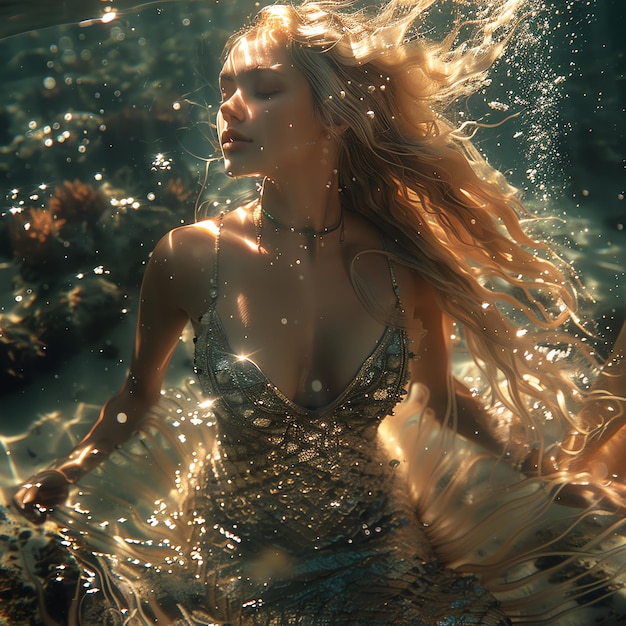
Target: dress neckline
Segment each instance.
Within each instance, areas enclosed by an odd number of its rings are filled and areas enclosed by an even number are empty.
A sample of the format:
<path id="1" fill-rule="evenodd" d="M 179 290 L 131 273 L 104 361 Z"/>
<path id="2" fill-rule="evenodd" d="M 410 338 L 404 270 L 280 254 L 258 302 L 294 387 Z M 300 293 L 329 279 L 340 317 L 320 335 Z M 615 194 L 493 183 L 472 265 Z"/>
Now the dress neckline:
<path id="1" fill-rule="evenodd" d="M 310 408 L 299 404 L 289 397 L 276 385 L 270 379 L 252 359 L 247 358 L 241 359 L 235 355 L 231 345 L 220 315 L 215 306 L 210 306 L 206 313 L 200 317 L 199 323 L 207 328 L 213 327 L 219 334 L 223 344 L 229 355 L 238 360 L 250 363 L 260 374 L 267 384 L 286 405 L 299 414 L 312 417 L 318 417 L 333 411 L 344 402 L 371 362 L 377 358 L 388 343 L 388 339 L 394 331 L 401 333 L 405 331 L 386 325 L 375 345 L 366 358 L 360 364 L 351 380 L 335 399 L 325 405 L 315 408 Z M 207 317 L 211 317 L 213 321 L 206 322 Z"/>

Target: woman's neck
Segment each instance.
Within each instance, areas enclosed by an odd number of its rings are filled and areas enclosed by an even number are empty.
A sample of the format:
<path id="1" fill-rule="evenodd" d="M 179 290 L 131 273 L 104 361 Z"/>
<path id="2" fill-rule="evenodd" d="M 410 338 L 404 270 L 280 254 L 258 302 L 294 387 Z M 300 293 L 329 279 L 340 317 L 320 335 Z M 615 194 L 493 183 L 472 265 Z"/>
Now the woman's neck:
<path id="1" fill-rule="evenodd" d="M 341 204 L 337 182 L 336 169 L 327 176 L 323 177 L 311 176 L 283 184 L 267 178 L 263 185 L 261 200 L 262 206 L 266 214 L 284 227 L 299 231 L 310 231 L 321 232 L 332 227 L 338 223 L 341 218 Z"/>

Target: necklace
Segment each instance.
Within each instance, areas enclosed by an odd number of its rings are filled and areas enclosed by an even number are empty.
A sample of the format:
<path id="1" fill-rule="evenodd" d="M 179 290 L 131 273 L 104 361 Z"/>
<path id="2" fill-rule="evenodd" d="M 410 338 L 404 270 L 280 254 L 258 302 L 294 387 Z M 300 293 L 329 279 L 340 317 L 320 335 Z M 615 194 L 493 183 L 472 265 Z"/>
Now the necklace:
<path id="1" fill-rule="evenodd" d="M 294 233 L 300 234 L 309 237 L 321 237 L 338 229 L 343 225 L 343 210 L 341 210 L 339 219 L 336 224 L 317 230 L 309 227 L 297 228 L 284 224 L 267 211 L 265 208 L 261 207 L 262 214 L 275 224 L 280 229 L 284 229 Z"/>
<path id="2" fill-rule="evenodd" d="M 341 206 L 339 220 L 334 224 L 318 230 L 310 227 L 306 227 L 298 228 L 284 224 L 265 209 L 260 201 L 254 211 L 253 218 L 256 230 L 256 244 L 259 251 L 262 251 L 262 236 L 263 216 L 275 224 L 277 232 L 280 229 L 306 236 L 310 247 L 314 239 L 322 237 L 341 228 L 340 237 L 340 243 L 344 243 L 344 222 L 343 209 Z"/>

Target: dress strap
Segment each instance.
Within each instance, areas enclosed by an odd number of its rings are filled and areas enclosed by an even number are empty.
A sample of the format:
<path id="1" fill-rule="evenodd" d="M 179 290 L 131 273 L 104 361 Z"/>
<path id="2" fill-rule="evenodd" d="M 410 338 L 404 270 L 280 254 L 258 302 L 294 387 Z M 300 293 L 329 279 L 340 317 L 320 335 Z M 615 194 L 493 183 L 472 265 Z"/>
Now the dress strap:
<path id="1" fill-rule="evenodd" d="M 385 237 L 381 234 L 381 239 L 383 248 L 387 254 L 385 255 L 386 257 L 390 275 L 392 287 L 396 300 L 396 308 L 401 314 L 405 314 L 405 310 L 401 300 L 399 286 L 393 265 L 393 262 L 389 255 L 390 251 L 387 245 Z"/>
<path id="2" fill-rule="evenodd" d="M 219 215 L 218 228 L 215 238 L 214 253 L 213 274 L 210 280 L 210 298 L 211 296 L 210 308 L 215 309 L 219 292 L 218 288 L 219 282 L 219 255 L 221 234 L 222 234 L 224 212 Z"/>
<path id="3" fill-rule="evenodd" d="M 393 265 L 393 262 L 389 256 L 386 256 L 391 278 L 392 287 L 396 300 L 396 306 L 399 312 L 403 314 L 405 313 L 405 310 L 401 300 L 399 287 Z"/>

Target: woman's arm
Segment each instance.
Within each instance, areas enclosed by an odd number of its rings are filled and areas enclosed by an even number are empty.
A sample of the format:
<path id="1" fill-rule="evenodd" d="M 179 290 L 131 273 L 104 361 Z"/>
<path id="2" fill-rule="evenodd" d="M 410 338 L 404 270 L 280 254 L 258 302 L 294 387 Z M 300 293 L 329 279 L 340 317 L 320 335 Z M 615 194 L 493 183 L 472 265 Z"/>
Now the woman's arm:
<path id="1" fill-rule="evenodd" d="M 37 523 L 44 522 L 51 508 L 66 501 L 70 485 L 103 461 L 113 450 L 137 431 L 147 410 L 157 402 L 167 366 L 189 316 L 186 310 L 183 288 L 188 278 L 184 262 L 179 259 L 181 246 L 174 243 L 181 238 L 173 231 L 161 240 L 155 249 L 148 264 L 142 283 L 135 344 L 127 379 L 122 389 L 105 404 L 96 423 L 68 456 L 55 462 L 50 468 L 32 477 L 19 489 L 14 498 L 14 504 L 25 517 Z"/>

